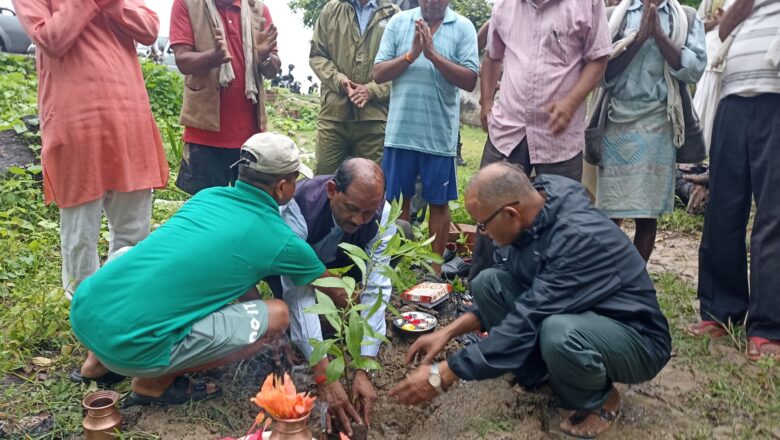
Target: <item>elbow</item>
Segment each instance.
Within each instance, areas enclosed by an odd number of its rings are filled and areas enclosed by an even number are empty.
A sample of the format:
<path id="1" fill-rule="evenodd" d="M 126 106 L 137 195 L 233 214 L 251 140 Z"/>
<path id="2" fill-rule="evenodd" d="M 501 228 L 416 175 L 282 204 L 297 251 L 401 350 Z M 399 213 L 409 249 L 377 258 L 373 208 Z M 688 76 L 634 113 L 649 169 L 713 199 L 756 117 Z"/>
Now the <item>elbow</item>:
<path id="1" fill-rule="evenodd" d="M 380 67 L 375 66 L 373 70 L 373 79 L 375 83 L 380 84 L 384 83 L 389 81 L 386 74 L 382 68 Z"/>
<path id="2" fill-rule="evenodd" d="M 465 87 L 461 88 L 464 90 L 469 92 L 473 92 L 478 82 L 478 76 L 475 72 L 464 84 Z"/>

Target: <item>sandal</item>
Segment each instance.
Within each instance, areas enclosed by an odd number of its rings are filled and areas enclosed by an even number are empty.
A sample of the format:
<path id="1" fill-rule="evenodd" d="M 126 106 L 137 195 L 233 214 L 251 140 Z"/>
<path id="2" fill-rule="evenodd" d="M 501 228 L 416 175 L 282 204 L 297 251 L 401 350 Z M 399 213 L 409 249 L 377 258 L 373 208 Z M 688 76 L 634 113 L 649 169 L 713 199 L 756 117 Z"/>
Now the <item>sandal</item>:
<path id="1" fill-rule="evenodd" d="M 95 382 L 99 386 L 109 386 L 124 381 L 127 377 L 123 375 L 109 371 L 100 377 L 94 378 L 89 378 L 82 376 L 79 369 L 76 369 L 69 374 L 70 380 L 76 383 L 80 383 L 89 384 L 89 382 Z"/>
<path id="2" fill-rule="evenodd" d="M 748 341 L 748 347 L 746 353 L 747 359 L 754 362 L 758 361 L 764 357 L 770 357 L 776 361 L 780 361 L 780 350 L 773 352 L 762 352 L 761 348 L 766 345 L 775 346 L 780 347 L 780 341 L 772 340 L 755 336 L 747 337 Z"/>
<path id="3" fill-rule="evenodd" d="M 167 388 L 163 394 L 158 397 L 147 396 L 132 392 L 129 394 L 126 406 L 138 405 L 145 406 L 154 405 L 163 406 L 178 405 L 191 402 L 202 401 L 221 396 L 222 392 L 220 387 L 213 383 L 214 391 L 208 392 L 208 384 L 204 381 L 197 381 L 193 380 L 183 375 L 176 378 L 172 384 Z"/>
<path id="4" fill-rule="evenodd" d="M 718 338 L 726 335 L 727 332 L 724 326 L 720 322 L 709 320 L 703 320 L 688 326 L 687 331 L 688 334 L 695 337 L 708 336 L 711 338 Z"/>
<path id="5" fill-rule="evenodd" d="M 582 423 L 591 415 L 596 415 L 601 419 L 607 422 L 608 424 L 607 428 L 603 431 L 592 436 L 577 434 L 562 425 L 560 428 L 563 433 L 573 437 L 585 439 L 593 439 L 608 431 L 619 415 L 621 411 L 609 411 L 603 408 L 602 408 L 597 411 L 587 410 L 578 410 L 573 412 L 567 419 L 567 420 L 572 428 Z"/>

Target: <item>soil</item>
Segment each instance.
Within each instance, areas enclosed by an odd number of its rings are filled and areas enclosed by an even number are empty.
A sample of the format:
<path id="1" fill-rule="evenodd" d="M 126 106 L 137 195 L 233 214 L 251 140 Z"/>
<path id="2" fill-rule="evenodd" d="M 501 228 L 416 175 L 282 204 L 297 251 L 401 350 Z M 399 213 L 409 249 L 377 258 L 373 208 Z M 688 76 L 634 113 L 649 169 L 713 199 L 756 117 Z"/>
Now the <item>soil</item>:
<path id="1" fill-rule="evenodd" d="M 16 166 L 22 167 L 35 163 L 35 155 L 29 148 L 22 137 L 17 134 L 14 130 L 7 130 L 5 131 L 0 131 L 0 175 L 4 173 L 9 167 Z"/>
<path id="2" fill-rule="evenodd" d="M 514 384 L 511 374 L 487 381 L 459 383 L 446 393 L 424 406 L 408 407 L 397 404 L 387 398 L 387 392 L 412 369 L 402 361 L 411 340 L 392 331 L 392 324 L 388 322 L 391 343 L 384 345 L 379 357 L 383 367 L 374 380 L 380 398 L 375 407 L 373 425 L 366 438 L 374 440 L 430 439 L 464 440 L 479 439 L 569 439 L 557 429 L 563 413 L 550 389 L 545 386 L 533 392 L 526 391 Z M 267 373 L 286 367 L 292 356 L 284 340 L 252 359 L 208 373 L 223 387 L 224 395 L 214 400 L 183 408 L 132 408 L 124 410 L 127 430 L 155 434 L 164 439 L 209 439 L 243 435 L 252 423 L 258 409 L 248 401 Z M 623 399 L 620 419 L 602 439 L 656 439 L 677 438 L 682 433 L 696 431 L 696 417 L 691 415 L 682 396 L 708 385 L 705 374 L 693 371 L 683 359 L 673 357 L 665 369 L 653 381 L 633 386 L 617 385 Z M 681 234 L 660 232 L 650 271 L 674 271 L 692 282 L 696 282 L 698 240 Z M 705 421 L 715 438 L 728 438 L 740 420 Z M 293 367 L 293 377 L 299 389 L 314 389 L 312 376 L 306 367 Z M 740 365 L 745 359 L 733 348 L 717 347 L 712 354 L 716 358 L 730 358 Z M 316 404 L 309 425 L 316 438 L 320 438 L 319 413 L 321 406 Z M 455 306 L 451 305 L 438 312 L 443 325 L 453 318 Z M 444 350 L 448 353 L 458 349 L 458 343 L 453 340 Z"/>

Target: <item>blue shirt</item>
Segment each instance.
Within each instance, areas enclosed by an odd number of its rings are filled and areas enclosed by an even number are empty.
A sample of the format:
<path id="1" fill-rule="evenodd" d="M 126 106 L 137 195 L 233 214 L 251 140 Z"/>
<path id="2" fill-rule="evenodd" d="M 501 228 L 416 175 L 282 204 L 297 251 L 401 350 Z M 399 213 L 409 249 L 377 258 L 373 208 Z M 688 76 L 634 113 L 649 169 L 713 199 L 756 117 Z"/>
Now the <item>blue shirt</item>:
<path id="1" fill-rule="evenodd" d="M 377 0 L 370 0 L 365 6 L 361 6 L 359 0 L 353 0 L 352 3 L 355 9 L 361 35 L 363 35 L 368 24 L 371 18 L 377 7 Z"/>
<path id="2" fill-rule="evenodd" d="M 393 81 L 385 137 L 385 146 L 417 151 L 443 156 L 455 157 L 459 120 L 460 104 L 459 89 L 447 80 L 422 53 L 402 74 Z M 448 8 L 442 23 L 433 36 L 433 40 L 436 51 L 451 61 L 478 73 L 479 65 L 476 32 L 471 22 Z M 394 15 L 387 25 L 376 57 L 375 64 L 397 58 L 410 51 L 415 34 L 415 21 L 422 18 L 420 7 Z"/>
<path id="3" fill-rule="evenodd" d="M 668 90 L 664 76 L 665 60 L 657 44 L 654 39 L 648 39 L 640 49 L 625 69 L 607 83 L 612 91 L 609 116 L 611 121 L 622 123 L 633 122 L 647 115 L 666 111 Z M 670 69 L 671 76 L 686 83 L 696 83 L 703 73 L 707 63 L 704 26 L 698 16 L 693 23 L 689 23 L 687 39 L 681 50 L 681 70 Z M 640 0 L 635 0 L 627 10 L 624 35 L 638 31 L 644 11 L 644 6 Z M 670 22 L 670 7 L 665 0 L 656 10 L 662 29 L 667 35 L 671 35 Z"/>

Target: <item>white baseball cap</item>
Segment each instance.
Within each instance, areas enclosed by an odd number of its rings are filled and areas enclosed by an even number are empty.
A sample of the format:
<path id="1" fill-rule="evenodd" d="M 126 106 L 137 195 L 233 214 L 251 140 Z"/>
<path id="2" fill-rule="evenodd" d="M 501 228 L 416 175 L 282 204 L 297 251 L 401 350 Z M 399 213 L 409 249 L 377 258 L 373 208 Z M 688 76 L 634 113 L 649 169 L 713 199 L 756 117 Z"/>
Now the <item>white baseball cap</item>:
<path id="1" fill-rule="evenodd" d="M 313 171 L 301 162 L 299 149 L 293 140 L 281 134 L 272 132 L 254 134 L 243 145 L 241 151 L 241 159 L 234 165 L 243 164 L 256 171 L 273 175 L 283 175 L 297 171 L 307 178 L 313 178 Z"/>

